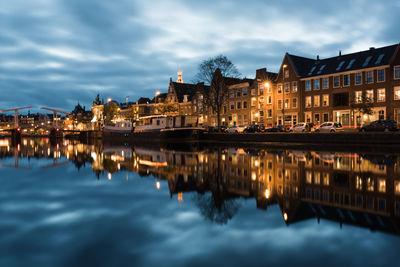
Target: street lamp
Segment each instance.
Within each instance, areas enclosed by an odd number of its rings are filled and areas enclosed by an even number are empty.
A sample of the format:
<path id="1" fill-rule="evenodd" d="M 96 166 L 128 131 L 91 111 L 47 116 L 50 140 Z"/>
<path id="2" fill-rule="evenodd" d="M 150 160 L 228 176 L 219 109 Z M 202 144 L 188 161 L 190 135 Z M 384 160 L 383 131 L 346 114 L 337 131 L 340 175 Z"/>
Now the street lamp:
<path id="1" fill-rule="evenodd" d="M 282 125 L 285 126 L 285 100 L 284 96 L 285 92 L 284 84 L 285 78 L 285 69 L 287 66 L 285 63 L 282 67 Z"/>

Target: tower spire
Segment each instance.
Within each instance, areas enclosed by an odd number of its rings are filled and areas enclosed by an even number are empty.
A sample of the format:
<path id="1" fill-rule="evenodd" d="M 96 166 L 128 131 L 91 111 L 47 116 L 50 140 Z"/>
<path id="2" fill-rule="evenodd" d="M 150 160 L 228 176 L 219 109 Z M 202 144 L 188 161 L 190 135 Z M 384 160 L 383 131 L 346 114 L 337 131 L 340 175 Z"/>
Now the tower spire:
<path id="1" fill-rule="evenodd" d="M 179 65 L 178 77 L 177 82 L 178 83 L 183 83 L 182 75 L 181 66 Z"/>

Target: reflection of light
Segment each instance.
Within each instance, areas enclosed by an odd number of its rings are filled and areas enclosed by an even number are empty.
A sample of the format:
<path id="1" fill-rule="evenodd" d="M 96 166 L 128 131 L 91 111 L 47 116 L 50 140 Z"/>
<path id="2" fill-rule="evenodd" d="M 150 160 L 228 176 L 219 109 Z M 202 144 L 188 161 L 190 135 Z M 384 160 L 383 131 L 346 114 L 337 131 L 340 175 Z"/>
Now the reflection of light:
<path id="1" fill-rule="evenodd" d="M 283 217 L 286 222 L 288 218 L 288 216 L 286 212 L 285 212 L 284 211 Z"/>
<path id="2" fill-rule="evenodd" d="M 178 194 L 178 201 L 181 202 L 183 201 L 183 194 L 184 193 L 180 192 Z"/>
<path id="3" fill-rule="evenodd" d="M 255 181 L 256 179 L 256 174 L 254 171 L 252 174 L 252 180 Z"/>
<path id="4" fill-rule="evenodd" d="M 225 160 L 225 155 L 222 155 L 222 160 L 226 161 Z"/>
<path id="5" fill-rule="evenodd" d="M 258 167 L 259 163 L 258 160 L 255 160 L 255 167 Z"/>
<path id="6" fill-rule="evenodd" d="M 118 163 L 117 166 L 118 170 L 120 170 L 120 163 Z"/>
<path id="7" fill-rule="evenodd" d="M 110 174 L 109 172 L 107 176 L 108 180 L 111 180 L 112 176 L 111 172 Z"/>
<path id="8" fill-rule="evenodd" d="M 270 196 L 270 191 L 271 190 L 267 189 L 265 191 L 265 196 L 268 200 Z"/>
<path id="9" fill-rule="evenodd" d="M 160 182 L 158 181 L 156 181 L 156 187 L 158 191 L 160 188 Z"/>
<path id="10" fill-rule="evenodd" d="M 154 162 L 146 160 L 139 160 L 139 164 L 140 164 L 148 166 L 155 166 L 157 167 L 162 166 L 167 166 L 167 162 Z"/>
<path id="11" fill-rule="evenodd" d="M 7 140 L 0 140 L 0 148 L 2 146 L 6 147 L 4 146 L 9 146 L 9 141 Z"/>

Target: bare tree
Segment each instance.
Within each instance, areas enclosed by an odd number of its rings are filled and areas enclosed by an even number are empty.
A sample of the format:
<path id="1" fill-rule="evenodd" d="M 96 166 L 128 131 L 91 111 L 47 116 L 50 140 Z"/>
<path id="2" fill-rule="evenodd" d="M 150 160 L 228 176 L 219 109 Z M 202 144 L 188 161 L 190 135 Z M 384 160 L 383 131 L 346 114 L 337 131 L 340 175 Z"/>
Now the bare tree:
<path id="1" fill-rule="evenodd" d="M 241 73 L 239 72 L 237 68 L 226 56 L 222 55 L 218 55 L 218 56 L 204 60 L 198 67 L 198 72 L 194 79 L 194 83 L 204 82 L 206 84 L 211 84 L 212 79 L 216 69 L 220 69 L 222 76 L 226 77 L 239 78 L 241 77 Z"/>

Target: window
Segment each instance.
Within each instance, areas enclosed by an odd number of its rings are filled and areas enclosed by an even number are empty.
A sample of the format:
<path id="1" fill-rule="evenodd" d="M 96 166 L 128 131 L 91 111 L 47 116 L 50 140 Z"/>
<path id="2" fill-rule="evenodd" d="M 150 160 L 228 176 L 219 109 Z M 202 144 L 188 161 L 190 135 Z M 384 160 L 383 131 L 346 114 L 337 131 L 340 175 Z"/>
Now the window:
<path id="1" fill-rule="evenodd" d="M 320 88 L 320 81 L 321 80 L 317 79 L 315 80 L 314 81 L 314 90 L 319 90 Z"/>
<path id="2" fill-rule="evenodd" d="M 270 95 L 268 96 L 267 97 L 267 105 L 271 105 L 272 103 L 272 96 Z"/>
<path id="3" fill-rule="evenodd" d="M 350 84 L 350 74 L 346 74 L 348 75 L 343 75 L 343 86 L 349 86 Z"/>
<path id="4" fill-rule="evenodd" d="M 237 89 L 237 97 L 240 97 L 241 95 L 241 89 Z"/>
<path id="5" fill-rule="evenodd" d="M 264 111 L 262 110 L 259 111 L 260 117 L 263 117 L 264 115 Z"/>
<path id="6" fill-rule="evenodd" d="M 281 94 L 282 92 L 282 84 L 278 84 L 277 91 L 278 94 Z"/>
<path id="7" fill-rule="evenodd" d="M 272 118 L 272 109 L 268 109 L 267 112 L 267 118 Z"/>
<path id="8" fill-rule="evenodd" d="M 366 67 L 369 63 L 372 57 L 373 56 L 368 56 L 364 62 L 362 66 L 362 67 Z"/>
<path id="9" fill-rule="evenodd" d="M 272 87 L 268 81 L 267 89 L 267 93 L 272 93 Z"/>
<path id="10" fill-rule="evenodd" d="M 326 107 L 329 106 L 329 94 L 324 94 L 323 97 L 322 102 L 322 106 Z"/>
<path id="11" fill-rule="evenodd" d="M 284 74 L 285 78 L 289 78 L 289 70 L 285 69 Z"/>
<path id="12" fill-rule="evenodd" d="M 385 102 L 386 98 L 385 100 L 385 89 L 378 89 L 377 92 L 377 102 Z"/>
<path id="13" fill-rule="evenodd" d="M 227 111 L 227 107 L 225 105 L 223 108 L 223 112 L 225 115 Z"/>
<path id="14" fill-rule="evenodd" d="M 386 191 L 386 180 L 384 179 L 378 179 L 378 191 L 382 193 L 385 193 Z"/>
<path id="15" fill-rule="evenodd" d="M 343 65 L 344 65 L 345 61 L 341 61 L 336 69 L 336 71 L 339 71 Z"/>
<path id="16" fill-rule="evenodd" d="M 320 96 L 319 95 L 315 95 L 314 98 L 314 107 L 319 107 L 320 105 Z"/>
<path id="17" fill-rule="evenodd" d="M 285 83 L 284 85 L 285 93 L 289 93 L 290 91 L 290 83 Z"/>
<path id="18" fill-rule="evenodd" d="M 373 81 L 373 71 L 370 71 L 366 72 L 366 83 L 372 83 Z"/>
<path id="19" fill-rule="evenodd" d="M 279 109 L 277 110 L 282 109 L 282 101 L 280 98 L 277 102 L 277 109 Z"/>
<path id="20" fill-rule="evenodd" d="M 356 73 L 355 76 L 355 84 L 358 85 L 362 84 L 362 73 Z"/>
<path id="21" fill-rule="evenodd" d="M 334 79 L 334 83 L 333 87 L 335 88 L 340 86 L 340 76 L 335 76 Z"/>
<path id="22" fill-rule="evenodd" d="M 263 95 L 263 88 L 259 88 L 259 95 Z"/>
<path id="23" fill-rule="evenodd" d="M 329 87 L 329 78 L 323 78 L 322 81 L 322 88 L 324 89 L 328 89 Z"/>
<path id="24" fill-rule="evenodd" d="M 380 120 L 384 120 L 385 118 L 385 111 L 383 110 L 379 110 L 378 115 L 378 119 Z"/>
<path id="25" fill-rule="evenodd" d="M 364 91 L 366 92 L 366 101 L 372 103 L 374 102 L 374 90 L 370 89 L 372 90 L 368 90 Z"/>
<path id="26" fill-rule="evenodd" d="M 377 81 L 380 82 L 384 82 L 385 80 L 385 70 L 383 69 L 379 69 L 381 70 L 377 70 Z"/>
<path id="27" fill-rule="evenodd" d="M 306 86 L 305 90 L 308 91 L 312 90 L 311 89 L 311 80 L 306 80 Z"/>
<path id="28" fill-rule="evenodd" d="M 375 65 L 376 65 L 380 64 L 384 56 L 384 54 L 380 54 L 377 60 L 376 59 Z"/>
<path id="29" fill-rule="evenodd" d="M 243 104 L 243 109 L 247 109 L 247 101 L 244 101 Z"/>
<path id="30" fill-rule="evenodd" d="M 321 73 L 324 69 L 326 66 L 327 65 L 322 65 L 317 73 L 317 74 L 321 74 Z"/>
<path id="31" fill-rule="evenodd" d="M 400 100 L 400 87 L 394 87 L 394 100 Z"/>
<path id="32" fill-rule="evenodd" d="M 293 108 L 297 108 L 297 98 L 293 98 L 292 101 L 292 106 Z"/>
<path id="33" fill-rule="evenodd" d="M 230 104 L 231 110 L 234 110 L 235 106 L 234 102 L 231 102 Z"/>
<path id="34" fill-rule="evenodd" d="M 400 79 L 400 66 L 395 66 L 394 69 L 394 79 Z"/>
<path id="35" fill-rule="evenodd" d="M 254 97 L 252 97 L 251 102 L 251 106 L 256 106 L 256 98 Z"/>
<path id="36" fill-rule="evenodd" d="M 355 91 L 355 103 L 357 104 L 362 103 L 362 91 Z"/>
<path id="37" fill-rule="evenodd" d="M 329 121 L 329 114 L 328 113 L 324 113 L 323 116 L 323 122 L 325 122 Z"/>
<path id="38" fill-rule="evenodd" d="M 312 103 L 311 96 L 306 96 L 305 100 L 305 104 L 306 108 L 311 108 L 312 104 L 310 103 Z"/>
<path id="39" fill-rule="evenodd" d="M 350 69 L 354 63 L 355 61 L 355 59 L 351 59 L 351 60 L 347 66 L 346 69 Z"/>
<path id="40" fill-rule="evenodd" d="M 243 88 L 243 96 L 246 96 L 247 94 L 247 88 Z"/>
<path id="41" fill-rule="evenodd" d="M 230 92 L 230 98 L 234 98 L 235 96 L 235 92 L 236 91 L 232 90 Z"/>
<path id="42" fill-rule="evenodd" d="M 314 113 L 314 123 L 319 124 L 320 122 L 320 114 L 318 113 Z"/>
<path id="43" fill-rule="evenodd" d="M 291 108 L 290 107 L 289 99 L 285 99 L 284 104 L 285 102 L 285 109 Z"/>
<path id="44" fill-rule="evenodd" d="M 293 81 L 292 84 L 292 92 L 295 93 L 296 93 L 298 89 L 297 86 L 297 81 Z"/>

